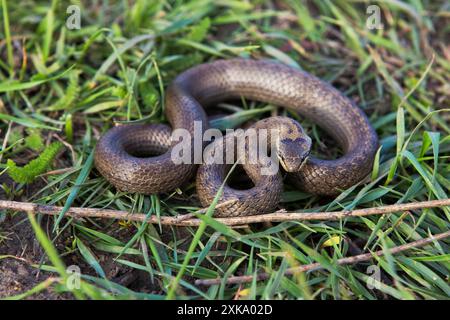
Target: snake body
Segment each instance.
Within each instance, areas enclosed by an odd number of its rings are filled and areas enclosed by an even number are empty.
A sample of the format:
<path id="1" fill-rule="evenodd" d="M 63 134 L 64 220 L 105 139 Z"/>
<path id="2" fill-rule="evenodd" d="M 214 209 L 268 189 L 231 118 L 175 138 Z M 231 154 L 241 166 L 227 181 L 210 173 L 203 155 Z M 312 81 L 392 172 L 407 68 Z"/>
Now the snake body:
<path id="1" fill-rule="evenodd" d="M 378 145 L 378 139 L 365 114 L 351 101 L 330 85 L 303 71 L 280 63 L 264 60 L 231 59 L 202 64 L 194 67 L 180 74 L 167 89 L 165 99 L 165 114 L 172 128 L 186 129 L 194 138 L 194 122 L 198 121 L 205 131 L 208 127 L 208 119 L 203 108 L 225 100 L 244 97 L 285 107 L 316 123 L 330 135 L 342 148 L 344 155 L 337 159 L 325 160 L 310 156 L 298 172 L 289 172 L 288 177 L 296 186 L 308 192 L 323 195 L 333 195 L 359 182 L 370 172 Z M 120 190 L 148 194 L 168 192 L 188 181 L 195 173 L 198 167 L 194 164 L 175 164 L 171 158 L 171 151 L 175 144 L 171 139 L 171 128 L 160 124 L 114 126 L 99 140 L 95 152 L 95 164 L 102 175 Z M 262 213 L 272 210 L 280 196 L 282 188 L 278 175 L 265 179 L 263 184 L 251 168 L 244 168 L 256 187 L 243 191 L 226 186 L 221 200 L 234 199 L 235 203 L 216 210 L 216 216 L 235 216 Z M 202 165 L 198 171 L 196 185 L 202 205 L 210 204 L 223 181 L 227 166 Z M 268 118 L 265 125 L 270 127 L 280 120 Z M 196 142 L 192 141 L 192 154 Z"/>

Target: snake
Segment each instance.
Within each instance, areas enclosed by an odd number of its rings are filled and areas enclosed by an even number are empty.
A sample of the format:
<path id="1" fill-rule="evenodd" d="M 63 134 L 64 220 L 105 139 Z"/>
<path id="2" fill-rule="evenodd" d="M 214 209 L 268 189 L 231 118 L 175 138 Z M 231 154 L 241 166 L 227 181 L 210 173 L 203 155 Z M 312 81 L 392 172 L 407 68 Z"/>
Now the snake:
<path id="1" fill-rule="evenodd" d="M 95 166 L 102 175 L 119 190 L 133 193 L 148 194 L 166 193 L 172 191 L 194 178 L 199 199 L 203 206 L 209 206 L 221 191 L 214 217 L 233 217 L 269 213 L 278 205 L 283 191 L 283 177 L 280 171 L 271 175 L 260 175 L 262 163 L 244 164 L 243 168 L 254 185 L 248 190 L 238 190 L 224 182 L 230 169 L 231 164 L 209 163 L 196 164 L 194 157 L 195 153 L 194 147 L 200 143 L 202 150 L 211 146 L 222 148 L 235 138 L 225 136 L 211 143 L 195 141 L 195 134 L 203 133 L 210 128 L 206 108 L 228 100 L 243 98 L 280 106 L 316 124 L 328 134 L 342 148 L 342 155 L 335 159 L 324 159 L 311 153 L 311 140 L 301 125 L 290 117 L 270 117 L 259 121 L 250 127 L 254 129 L 274 129 L 278 134 L 276 156 L 285 172 L 285 176 L 295 187 L 312 194 L 324 196 L 334 196 L 362 181 L 371 171 L 379 144 L 377 135 L 364 112 L 354 102 L 328 83 L 300 69 L 274 60 L 236 58 L 213 61 L 197 65 L 177 75 L 165 92 L 164 113 L 169 125 L 157 123 L 119 125 L 108 130 L 99 140 L 95 148 L 94 157 Z M 172 160 L 173 150 L 180 141 L 174 141 L 172 130 L 180 129 L 187 133 L 184 138 L 191 150 L 190 161 L 180 163 Z"/>

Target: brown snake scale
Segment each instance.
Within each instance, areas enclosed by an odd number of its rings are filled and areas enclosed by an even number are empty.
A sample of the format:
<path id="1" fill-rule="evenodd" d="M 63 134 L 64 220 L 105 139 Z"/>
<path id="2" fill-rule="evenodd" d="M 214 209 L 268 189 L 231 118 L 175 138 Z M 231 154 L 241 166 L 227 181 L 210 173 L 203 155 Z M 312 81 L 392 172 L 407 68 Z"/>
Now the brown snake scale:
<path id="1" fill-rule="evenodd" d="M 165 100 L 165 114 L 172 128 L 184 128 L 193 135 L 193 121 L 200 121 L 204 130 L 208 129 L 208 120 L 203 108 L 228 99 L 243 97 L 247 99 L 261 101 L 285 107 L 316 123 L 338 142 L 343 150 L 343 156 L 333 160 L 323 160 L 310 156 L 302 165 L 298 172 L 288 172 L 288 177 L 296 186 L 308 192 L 324 195 L 334 195 L 362 180 L 371 170 L 378 143 L 376 134 L 362 110 L 332 86 L 305 72 L 279 63 L 266 60 L 231 59 L 198 65 L 180 74 L 167 89 Z M 171 159 L 171 149 L 175 142 L 171 142 L 171 130 L 168 126 L 159 124 L 114 126 L 99 140 L 95 152 L 95 164 L 102 175 L 120 190 L 148 194 L 168 192 L 188 181 L 196 172 L 197 166 L 193 164 L 174 164 Z M 244 169 L 255 185 L 250 190 L 237 190 L 225 185 L 220 201 L 233 200 L 229 204 L 216 209 L 215 216 L 222 217 L 267 213 L 275 208 L 279 201 L 282 190 L 282 181 L 280 173 L 261 177 L 257 172 L 259 165 L 244 165 Z M 203 164 L 198 170 L 196 180 L 197 190 L 203 206 L 209 205 L 223 182 L 229 165 Z M 297 122 L 281 117 L 275 117 L 257 122 L 254 126 L 262 128 L 278 126 L 280 131 L 296 128 L 297 135 L 303 139 L 308 139 Z M 306 155 L 309 151 L 305 148 L 300 156 Z M 225 143 L 228 138 L 213 143 Z M 289 147 L 293 140 L 286 139 Z"/>

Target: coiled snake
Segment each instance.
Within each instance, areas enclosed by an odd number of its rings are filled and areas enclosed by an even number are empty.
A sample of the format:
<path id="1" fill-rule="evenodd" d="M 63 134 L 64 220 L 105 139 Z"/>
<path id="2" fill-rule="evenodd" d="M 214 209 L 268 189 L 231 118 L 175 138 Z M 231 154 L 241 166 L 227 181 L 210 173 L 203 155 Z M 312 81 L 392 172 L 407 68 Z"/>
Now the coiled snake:
<path id="1" fill-rule="evenodd" d="M 310 140 L 298 123 L 286 117 L 274 117 L 259 121 L 252 127 L 277 129 L 279 134 L 277 155 L 290 180 L 298 187 L 308 192 L 323 195 L 334 195 L 360 181 L 370 172 L 378 145 L 377 135 L 362 110 L 332 86 L 307 73 L 280 63 L 264 60 L 231 59 L 202 64 L 194 67 L 180 74 L 167 89 L 165 99 L 165 115 L 173 129 L 184 129 L 191 134 L 191 150 L 194 155 L 194 123 L 201 124 L 202 133 L 208 128 L 208 119 L 203 108 L 227 99 L 244 97 L 285 107 L 316 123 L 338 142 L 343 151 L 343 156 L 334 160 L 323 160 L 309 155 Z M 191 179 L 197 170 L 197 165 L 188 163 L 176 164 L 170 156 L 175 143 L 172 139 L 170 127 L 160 124 L 135 124 L 113 127 L 99 140 L 95 152 L 95 165 L 102 175 L 120 190 L 146 194 L 151 194 L 171 191 Z M 244 169 L 255 185 L 250 190 L 236 190 L 225 184 L 220 201 L 235 200 L 216 209 L 215 216 L 225 217 L 266 213 L 274 209 L 279 201 L 282 189 L 282 179 L 280 173 L 262 176 L 259 172 L 261 164 L 244 164 Z M 196 182 L 199 198 L 204 206 L 209 205 L 224 181 L 229 164 L 202 164 L 197 173 Z M 214 144 L 227 143 L 225 139 L 218 139 Z"/>

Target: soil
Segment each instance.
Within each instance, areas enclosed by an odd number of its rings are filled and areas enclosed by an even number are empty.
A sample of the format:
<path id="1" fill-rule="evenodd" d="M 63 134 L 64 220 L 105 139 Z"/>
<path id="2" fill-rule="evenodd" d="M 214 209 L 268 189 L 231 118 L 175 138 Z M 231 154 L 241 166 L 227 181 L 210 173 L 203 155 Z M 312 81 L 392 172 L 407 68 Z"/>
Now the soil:
<path id="1" fill-rule="evenodd" d="M 0 260 L 0 298 L 8 297 L 21 294 L 31 289 L 40 283 L 53 275 L 50 273 L 44 273 L 31 266 L 33 264 L 38 264 L 43 256 L 43 252 L 34 236 L 32 228 L 25 215 L 21 214 L 7 217 L 5 221 L 0 224 L 0 230 L 2 237 L 0 244 L 0 256 L 9 256 Z M 71 298 L 66 294 L 59 294 L 51 289 L 38 293 L 31 298 L 34 299 L 64 299 Z"/>
<path id="2" fill-rule="evenodd" d="M 57 274 L 41 270 L 35 266 L 43 264 L 51 265 L 37 239 L 26 214 L 22 213 L 5 213 L 0 210 L 0 299 L 22 294 L 33 288 L 47 279 L 58 276 Z M 117 255 L 101 252 L 93 251 L 108 279 L 121 285 L 138 292 L 151 293 L 161 293 L 157 283 L 151 283 L 149 273 L 127 267 L 114 262 Z M 75 265 L 79 267 L 82 274 L 96 276 L 95 272 L 84 260 L 78 252 L 67 254 L 67 246 L 74 240 L 70 231 L 64 231 L 56 240 L 54 244 L 64 262 L 68 266 Z M 52 285 L 49 288 L 25 298 L 35 300 L 73 299 L 72 294 L 64 292 L 57 292 Z M 137 230 L 133 227 L 113 230 L 114 237 L 126 242 L 130 239 Z M 51 218 L 43 216 L 40 221 L 40 225 L 49 235 L 53 222 Z M 3 175 L 0 179 L 0 185 L 4 183 L 10 184 L 9 179 Z M 0 187 L 0 199 L 8 199 L 4 192 Z M 127 256 L 127 260 L 142 264 L 144 261 L 136 260 Z M 34 186 L 35 190 L 43 186 Z M 21 199 L 13 199 L 19 201 Z"/>
<path id="3" fill-rule="evenodd" d="M 1 240 L 0 245 L 0 299 L 21 294 L 31 289 L 51 277 L 56 277 L 59 275 L 46 271 L 40 270 L 32 265 L 46 264 L 50 265 L 42 248 L 38 242 L 26 215 L 21 213 L 17 213 L 13 215 L 8 214 L 5 220 L 0 225 Z M 94 253 L 98 260 L 108 279 L 137 292 L 152 293 L 161 293 L 157 283 L 151 283 L 148 273 L 127 267 L 114 262 L 116 255 L 95 251 Z M 95 272 L 83 259 L 80 254 L 76 252 L 64 256 L 63 260 L 66 266 L 75 265 L 79 267 L 82 274 L 96 276 Z M 47 300 L 62 299 L 74 299 L 70 293 L 58 292 L 51 285 L 50 288 L 25 298 L 28 299 Z M 67 251 L 64 247 L 73 240 L 68 232 L 62 235 L 55 241 L 55 246 L 60 254 Z M 54 222 L 44 217 L 41 222 L 42 227 L 50 226 Z M 143 264 L 143 261 L 134 260 L 134 262 Z M 127 259 L 133 261 L 128 255 Z"/>

